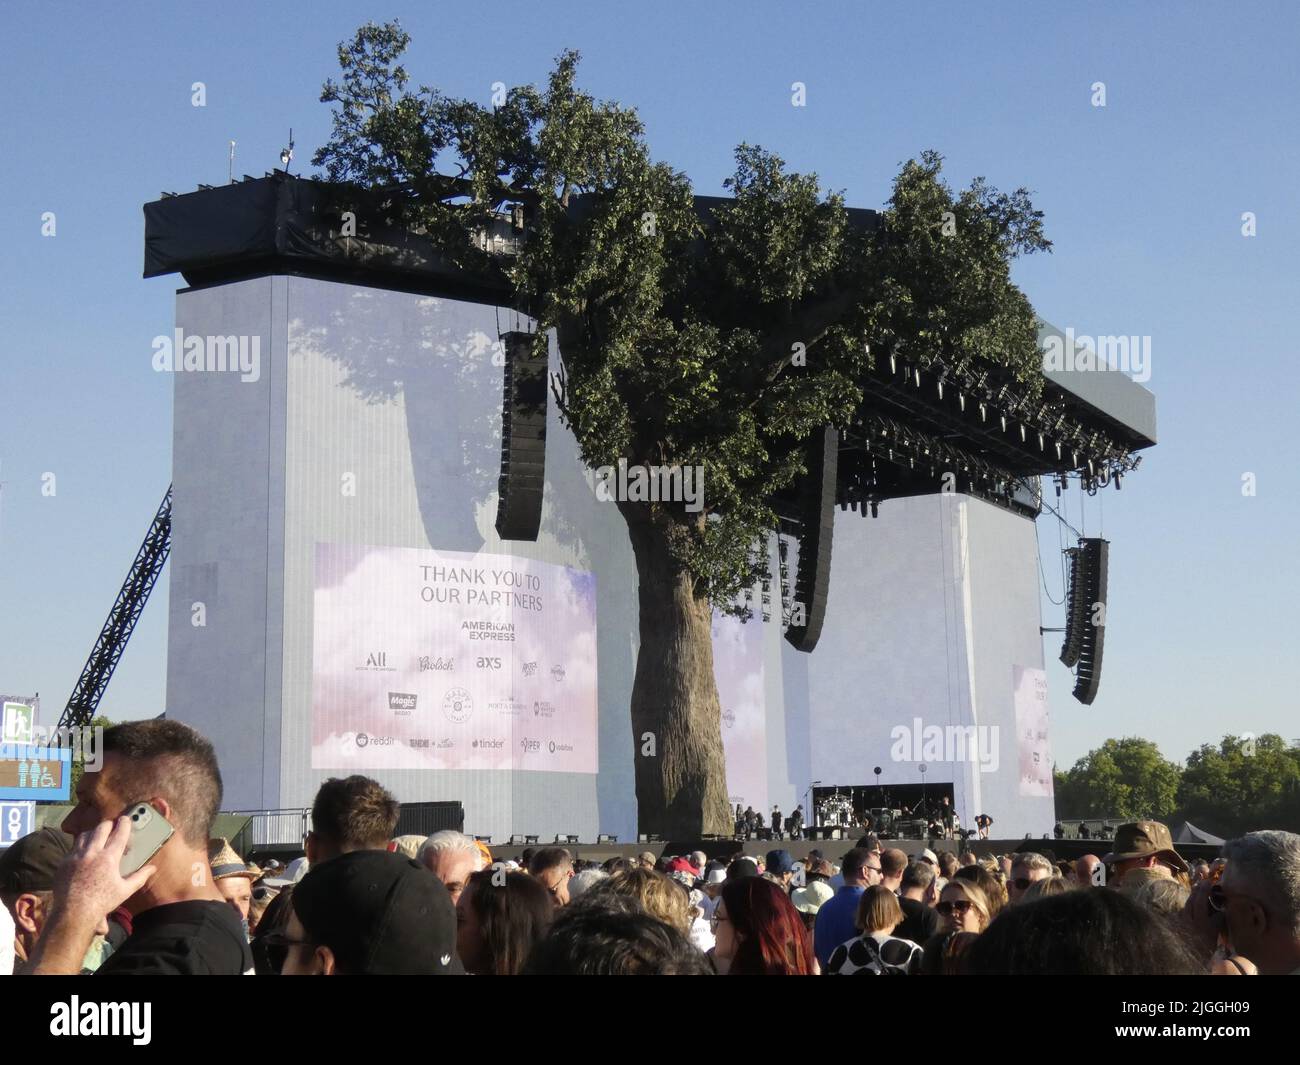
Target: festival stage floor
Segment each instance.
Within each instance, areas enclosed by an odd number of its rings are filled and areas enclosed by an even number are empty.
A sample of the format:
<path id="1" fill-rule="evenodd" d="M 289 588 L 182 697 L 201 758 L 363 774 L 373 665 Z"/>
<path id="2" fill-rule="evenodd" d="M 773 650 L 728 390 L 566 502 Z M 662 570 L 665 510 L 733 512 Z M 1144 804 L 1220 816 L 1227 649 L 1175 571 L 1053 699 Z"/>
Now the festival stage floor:
<path id="1" fill-rule="evenodd" d="M 761 858 L 772 849 L 785 849 L 797 860 L 805 860 L 812 849 L 819 850 L 824 858 L 837 863 L 844 853 L 855 846 L 859 836 L 852 839 L 780 841 L 753 840 L 744 842 L 732 840 L 675 841 L 669 843 L 615 844 L 563 844 L 576 858 L 601 862 L 613 857 L 633 858 L 646 851 L 662 856 L 687 855 L 699 849 L 711 858 L 729 860 L 742 854 Z M 881 847 L 901 849 L 910 856 L 929 849 L 936 853 L 946 850 L 956 854 L 969 850 L 979 857 L 1025 851 L 1049 851 L 1057 859 L 1073 860 L 1086 854 L 1105 855 L 1112 848 L 1113 840 L 1023 839 L 954 840 L 882 839 Z M 1208 860 L 1218 856 L 1219 848 L 1213 845 L 1179 844 L 1176 848 L 1185 859 L 1204 858 Z M 518 859 L 525 846 L 488 844 L 493 855 L 498 860 Z M 528 845 L 533 849 L 557 845 L 551 840 Z"/>

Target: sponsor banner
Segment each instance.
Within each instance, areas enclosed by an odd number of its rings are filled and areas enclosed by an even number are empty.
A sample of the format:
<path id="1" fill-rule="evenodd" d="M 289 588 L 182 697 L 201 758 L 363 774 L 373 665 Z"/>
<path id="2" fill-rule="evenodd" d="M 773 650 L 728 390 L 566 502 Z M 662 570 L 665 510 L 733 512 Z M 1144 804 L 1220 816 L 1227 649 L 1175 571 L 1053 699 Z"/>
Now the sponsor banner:
<path id="1" fill-rule="evenodd" d="M 727 768 L 727 789 L 730 803 L 753 807 L 768 816 L 767 789 L 766 713 L 764 682 L 764 625 L 757 616 L 746 622 L 714 611 L 712 626 L 715 677 L 721 706 L 723 742 Z"/>
<path id="2" fill-rule="evenodd" d="M 1046 675 L 1044 670 L 1014 665 L 1013 670 L 1014 704 L 1017 730 L 1019 774 L 1019 795 L 1026 797 L 1053 797 L 1054 791 L 1050 742 Z"/>
<path id="3" fill-rule="evenodd" d="M 315 562 L 312 768 L 518 769 L 594 773 L 598 770 L 595 577 L 588 572 L 506 555 L 317 543 Z"/>

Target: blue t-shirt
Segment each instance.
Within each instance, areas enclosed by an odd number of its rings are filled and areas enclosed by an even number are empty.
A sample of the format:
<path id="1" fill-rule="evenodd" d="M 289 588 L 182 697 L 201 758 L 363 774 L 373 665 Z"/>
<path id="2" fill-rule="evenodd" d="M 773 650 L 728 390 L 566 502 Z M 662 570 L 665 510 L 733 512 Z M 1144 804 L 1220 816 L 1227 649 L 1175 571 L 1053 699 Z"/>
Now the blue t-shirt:
<path id="1" fill-rule="evenodd" d="M 822 905 L 818 912 L 814 928 L 814 951 L 821 966 L 825 969 L 835 948 L 859 935 L 855 922 L 856 911 L 866 887 L 860 886 L 841 886 L 833 898 Z"/>

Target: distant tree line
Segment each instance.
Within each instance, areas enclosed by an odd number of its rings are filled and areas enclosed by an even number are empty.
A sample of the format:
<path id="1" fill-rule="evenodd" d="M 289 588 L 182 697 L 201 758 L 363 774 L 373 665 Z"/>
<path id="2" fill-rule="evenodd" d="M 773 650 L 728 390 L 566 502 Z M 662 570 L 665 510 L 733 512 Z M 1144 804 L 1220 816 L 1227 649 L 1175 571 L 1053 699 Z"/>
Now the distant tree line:
<path id="1" fill-rule="evenodd" d="M 1057 817 L 1061 820 L 1113 818 L 1139 819 L 1149 818 L 1169 823 L 1188 821 L 1209 832 L 1227 838 L 1257 829 L 1272 828 L 1300 831 L 1300 748 L 1291 747 L 1279 734 L 1225 736 L 1217 746 L 1207 744 L 1190 753 L 1184 766 L 1165 759 L 1154 742 L 1134 737 L 1109 740 L 1077 761 L 1068 771 L 1054 771 Z"/>

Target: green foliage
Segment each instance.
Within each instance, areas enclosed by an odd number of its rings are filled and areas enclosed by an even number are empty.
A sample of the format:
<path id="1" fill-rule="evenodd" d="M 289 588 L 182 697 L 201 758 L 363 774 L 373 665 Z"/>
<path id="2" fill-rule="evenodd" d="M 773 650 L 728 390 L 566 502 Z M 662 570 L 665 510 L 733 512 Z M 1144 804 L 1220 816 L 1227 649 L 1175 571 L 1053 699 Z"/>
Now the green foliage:
<path id="1" fill-rule="evenodd" d="M 1266 827 L 1300 830 L 1300 751 L 1288 747 L 1281 736 L 1266 733 L 1252 741 L 1235 736 L 1225 736 L 1217 748 L 1206 744 L 1189 755 L 1178 792 L 1178 803 L 1181 816 L 1220 835 L 1228 836 Z"/>
<path id="2" fill-rule="evenodd" d="M 1132 737 L 1117 740 L 1111 739 L 1079 760 L 1067 773 L 1057 775 L 1058 788 L 1056 798 L 1058 817 L 1118 817 L 1128 819 L 1152 818 L 1163 821 L 1174 811 L 1179 779 L 1179 766 L 1164 759 L 1156 745 L 1148 740 Z"/>
<path id="3" fill-rule="evenodd" d="M 700 217 L 687 176 L 651 159 L 636 111 L 594 98 L 576 87 L 577 52 L 562 53 L 544 90 L 516 86 L 495 109 L 446 97 L 427 87 L 411 93 L 399 60 L 410 38 L 394 23 L 364 26 L 338 49 L 343 81 L 326 83 L 321 100 L 335 105 L 332 138 L 314 157 L 330 180 L 401 188 L 394 207 L 434 238 L 459 266 L 503 275 L 539 326 L 539 343 L 554 328 L 564 362 L 556 401 L 589 466 L 652 464 L 703 467 L 705 509 L 695 515 L 672 503 L 620 504 L 626 519 L 655 523 L 701 596 L 726 609 L 767 570 L 766 542 L 777 522 L 769 501 L 804 473 L 807 441 L 824 425 L 846 425 L 863 400 L 862 380 L 873 352 L 901 350 L 912 358 L 970 368 L 981 360 L 1009 367 L 1033 391 L 1041 382 L 1036 321 L 1029 303 L 1008 277 L 1014 256 L 1050 247 L 1025 190 L 1003 196 L 979 180 L 956 198 L 940 180 L 941 158 L 930 152 L 904 166 L 879 229 L 853 225 L 840 195 L 823 191 L 815 174 L 789 173 L 779 156 L 742 143 L 723 206 Z M 512 203 L 526 208 L 527 236 L 518 260 L 502 267 L 474 246 L 472 234 Z M 954 235 L 943 236 L 944 211 L 954 213 Z M 805 365 L 791 361 L 799 344 Z"/>
<path id="4" fill-rule="evenodd" d="M 1190 754 L 1183 768 L 1165 760 L 1152 742 L 1139 739 L 1110 740 L 1078 761 L 1068 772 L 1055 774 L 1057 816 L 1070 818 L 1091 817 L 1153 818 L 1169 822 L 1186 820 L 1225 838 L 1266 827 L 1300 831 L 1300 750 L 1288 747 L 1280 735 L 1265 734 L 1252 741 L 1226 735 L 1217 748 L 1206 744 Z"/>

